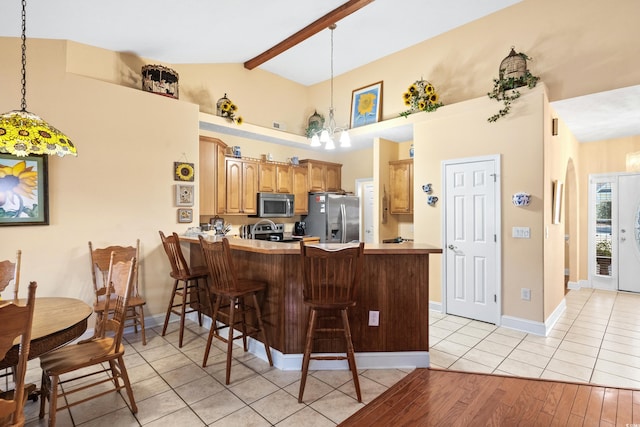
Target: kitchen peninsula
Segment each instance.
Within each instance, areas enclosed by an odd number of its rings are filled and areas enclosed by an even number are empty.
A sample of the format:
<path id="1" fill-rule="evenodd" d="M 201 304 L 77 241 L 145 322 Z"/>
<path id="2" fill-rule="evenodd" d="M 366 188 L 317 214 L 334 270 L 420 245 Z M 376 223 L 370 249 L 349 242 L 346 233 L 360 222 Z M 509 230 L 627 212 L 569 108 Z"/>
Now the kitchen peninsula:
<path id="1" fill-rule="evenodd" d="M 357 303 L 349 315 L 353 343 L 357 354 L 359 368 L 375 367 L 428 366 L 428 307 L 429 255 L 442 253 L 441 249 L 428 245 L 406 242 L 399 244 L 366 244 L 363 274 L 357 292 Z M 276 366 L 282 369 L 299 369 L 306 331 L 308 311 L 303 302 L 299 243 L 287 243 L 229 238 L 236 267 L 246 277 L 267 282 L 266 295 L 261 295 L 262 313 L 271 347 L 275 350 L 274 359 Z M 198 238 L 181 236 L 181 240 L 189 244 L 191 265 L 203 265 Z M 326 352 L 343 351 L 341 340 L 324 340 L 317 343 L 313 351 Z M 369 326 L 370 311 L 379 312 L 379 326 Z"/>

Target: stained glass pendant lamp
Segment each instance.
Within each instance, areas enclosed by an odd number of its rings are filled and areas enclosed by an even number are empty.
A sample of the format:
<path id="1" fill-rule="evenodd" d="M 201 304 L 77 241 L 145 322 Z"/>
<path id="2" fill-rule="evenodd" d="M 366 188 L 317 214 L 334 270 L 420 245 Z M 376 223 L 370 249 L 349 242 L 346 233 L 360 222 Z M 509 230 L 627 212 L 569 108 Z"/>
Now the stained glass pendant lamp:
<path id="1" fill-rule="evenodd" d="M 33 154 L 42 154 L 63 156 L 68 155 L 77 156 L 76 148 L 68 137 L 36 115 L 26 110 L 26 0 L 22 0 L 22 32 L 21 36 L 22 48 L 21 109 L 8 112 L 0 115 L 0 153 L 7 153 L 21 157 Z"/>

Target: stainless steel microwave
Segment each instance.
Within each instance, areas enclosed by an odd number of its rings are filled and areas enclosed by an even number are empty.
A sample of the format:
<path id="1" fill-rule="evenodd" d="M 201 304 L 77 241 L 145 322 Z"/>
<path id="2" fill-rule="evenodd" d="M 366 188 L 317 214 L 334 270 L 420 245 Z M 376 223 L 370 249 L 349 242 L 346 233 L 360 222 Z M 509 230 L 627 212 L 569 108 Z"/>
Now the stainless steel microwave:
<path id="1" fill-rule="evenodd" d="M 257 194 L 257 203 L 258 217 L 268 218 L 273 217 L 290 217 L 294 216 L 294 194 L 274 193 L 269 193 L 261 192 Z"/>

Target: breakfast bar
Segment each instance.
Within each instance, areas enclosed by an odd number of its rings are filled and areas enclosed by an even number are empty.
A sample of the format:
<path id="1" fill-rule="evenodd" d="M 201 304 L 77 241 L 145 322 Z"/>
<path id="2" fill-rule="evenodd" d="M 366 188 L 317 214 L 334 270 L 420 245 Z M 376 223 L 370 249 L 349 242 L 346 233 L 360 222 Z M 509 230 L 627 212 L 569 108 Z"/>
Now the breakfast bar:
<path id="1" fill-rule="evenodd" d="M 349 313 L 352 340 L 362 368 L 360 360 L 364 354 L 372 354 L 377 358 L 396 360 L 399 367 L 413 364 L 406 359 L 417 355 L 428 364 L 428 355 L 429 255 L 442 253 L 441 248 L 410 242 L 404 242 L 399 244 L 366 244 L 364 251 L 365 257 L 363 273 L 357 292 L 357 304 Z M 271 347 L 283 356 L 303 354 L 307 322 L 308 310 L 303 303 L 302 278 L 299 243 L 286 243 L 234 238 L 229 238 L 237 271 L 241 271 L 244 277 L 263 281 L 268 284 L 266 294 L 261 296 L 262 313 Z M 203 265 L 199 241 L 196 237 L 181 236 L 181 241 L 189 245 L 191 266 Z M 341 340 L 324 340 L 318 342 L 316 350 L 320 352 L 343 352 Z M 378 326 L 370 326 L 370 312 L 378 312 Z"/>

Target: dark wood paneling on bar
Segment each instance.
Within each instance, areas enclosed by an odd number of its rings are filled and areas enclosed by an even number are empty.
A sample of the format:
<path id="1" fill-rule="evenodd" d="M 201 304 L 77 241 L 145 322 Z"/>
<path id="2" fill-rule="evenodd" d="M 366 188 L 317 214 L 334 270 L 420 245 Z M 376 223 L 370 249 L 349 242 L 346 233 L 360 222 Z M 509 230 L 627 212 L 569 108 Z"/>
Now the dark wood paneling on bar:
<path id="1" fill-rule="evenodd" d="M 438 248 L 415 247 L 391 244 L 365 246 L 365 259 L 363 275 L 357 294 L 357 304 L 349 313 L 353 342 L 356 352 L 379 352 L 428 351 L 428 305 L 429 253 L 442 253 Z M 231 239 L 233 254 L 237 270 L 245 277 L 268 282 L 266 295 L 261 296 L 262 312 L 271 346 L 285 354 L 299 354 L 303 352 L 307 324 L 308 310 L 303 304 L 301 267 L 298 246 L 279 243 L 256 242 L 254 247 L 250 242 Z M 313 351 L 324 352 L 343 351 L 343 339 L 319 340 Z M 199 243 L 191 239 L 185 239 L 191 243 L 191 265 L 202 265 Z M 369 313 L 372 309 L 379 312 L 380 326 L 368 326 Z"/>

